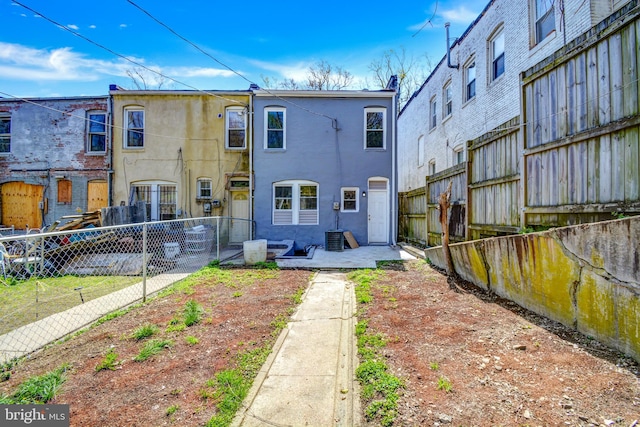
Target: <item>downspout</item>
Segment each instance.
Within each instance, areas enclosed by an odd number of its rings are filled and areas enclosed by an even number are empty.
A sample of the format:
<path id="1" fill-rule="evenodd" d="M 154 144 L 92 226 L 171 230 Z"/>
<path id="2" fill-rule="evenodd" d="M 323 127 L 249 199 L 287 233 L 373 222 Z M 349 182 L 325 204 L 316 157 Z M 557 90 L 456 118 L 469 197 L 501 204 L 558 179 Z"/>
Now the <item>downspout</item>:
<path id="1" fill-rule="evenodd" d="M 449 37 L 449 31 L 450 23 L 446 21 L 445 25 L 446 33 L 446 44 L 447 62 L 447 66 L 450 68 L 457 69 L 459 68 L 459 64 L 453 65 L 451 63 Z"/>
<path id="2" fill-rule="evenodd" d="M 250 91 L 249 98 L 248 109 L 249 107 L 248 115 L 249 119 L 247 124 L 248 124 L 249 160 L 249 218 L 250 234 L 249 236 L 250 240 L 254 240 L 253 213 L 253 200 L 254 196 L 253 185 L 253 107 L 253 99 L 254 95 L 253 91 Z"/>
<path id="3" fill-rule="evenodd" d="M 398 99 L 398 94 L 399 88 L 396 88 L 392 105 L 392 115 L 393 119 L 392 134 L 392 192 L 393 195 L 392 200 L 392 244 L 394 247 L 397 243 L 397 230 L 398 220 L 397 203 L 398 187 L 397 183 L 396 160 L 397 156 L 396 155 L 397 146 L 396 135 L 397 119 L 396 115 Z"/>
<path id="4" fill-rule="evenodd" d="M 109 151 L 109 161 L 107 173 L 108 191 L 108 206 L 113 206 L 113 176 L 114 172 L 113 167 L 113 97 L 110 93 L 107 105 L 107 113 L 109 126 L 108 127 L 108 135 L 107 148 Z"/>

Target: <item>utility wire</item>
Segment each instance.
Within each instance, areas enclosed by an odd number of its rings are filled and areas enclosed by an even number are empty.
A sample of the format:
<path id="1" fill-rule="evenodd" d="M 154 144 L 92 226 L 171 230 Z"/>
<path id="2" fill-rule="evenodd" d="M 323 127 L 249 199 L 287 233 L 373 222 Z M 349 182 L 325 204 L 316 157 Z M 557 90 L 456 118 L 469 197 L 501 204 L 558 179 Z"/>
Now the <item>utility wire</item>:
<path id="1" fill-rule="evenodd" d="M 161 21 L 149 12 L 131 0 L 126 1 L 135 7 L 157 23 L 185 42 L 190 45 L 209 58 L 250 83 L 259 87 L 256 83 L 216 58 L 187 38 L 183 36 L 173 29 L 168 25 Z M 337 122 L 337 118 L 332 117 L 325 114 L 313 111 L 290 100 L 282 97 L 274 93 L 267 89 L 261 88 L 264 91 L 282 101 L 290 104 L 302 110 L 312 114 L 330 119 L 332 122 L 332 127 L 338 131 Z"/>
<path id="2" fill-rule="evenodd" d="M 62 29 L 110 53 L 127 61 L 144 69 L 176 83 L 194 90 L 198 92 L 223 99 L 241 105 L 246 106 L 246 104 L 240 101 L 231 99 L 225 97 L 208 91 L 202 90 L 188 84 L 166 75 L 128 57 L 116 52 L 101 44 L 94 41 L 48 17 L 17 0 L 11 0 L 16 4 L 28 10 L 44 19 Z"/>

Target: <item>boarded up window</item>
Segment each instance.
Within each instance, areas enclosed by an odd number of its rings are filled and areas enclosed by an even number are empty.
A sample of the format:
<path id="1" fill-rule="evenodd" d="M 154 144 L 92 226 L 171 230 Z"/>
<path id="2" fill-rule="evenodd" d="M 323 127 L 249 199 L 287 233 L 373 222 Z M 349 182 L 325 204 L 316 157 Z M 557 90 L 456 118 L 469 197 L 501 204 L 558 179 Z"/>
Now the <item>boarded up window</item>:
<path id="1" fill-rule="evenodd" d="M 65 204 L 71 204 L 72 200 L 72 184 L 70 180 L 58 180 L 58 203 Z"/>

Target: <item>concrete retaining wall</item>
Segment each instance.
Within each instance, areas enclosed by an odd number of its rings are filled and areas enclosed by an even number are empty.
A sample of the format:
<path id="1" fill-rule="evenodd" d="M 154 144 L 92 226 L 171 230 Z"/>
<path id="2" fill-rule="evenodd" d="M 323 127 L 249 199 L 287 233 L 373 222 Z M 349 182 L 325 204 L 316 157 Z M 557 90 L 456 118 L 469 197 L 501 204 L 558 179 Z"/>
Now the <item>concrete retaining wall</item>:
<path id="1" fill-rule="evenodd" d="M 512 301 L 530 310 L 575 329 L 631 356 L 640 362 L 640 217 L 553 229 L 545 232 L 487 239 L 450 245 L 456 271 L 462 278 Z M 425 249 L 425 256 L 436 266 L 446 268 L 441 247 Z"/>

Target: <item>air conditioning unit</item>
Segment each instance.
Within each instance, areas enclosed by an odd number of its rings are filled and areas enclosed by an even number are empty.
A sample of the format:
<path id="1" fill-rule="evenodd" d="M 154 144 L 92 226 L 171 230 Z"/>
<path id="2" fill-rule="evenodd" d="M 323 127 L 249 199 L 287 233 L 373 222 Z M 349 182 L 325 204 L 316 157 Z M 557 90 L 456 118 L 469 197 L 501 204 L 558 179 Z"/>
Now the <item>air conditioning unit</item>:
<path id="1" fill-rule="evenodd" d="M 325 232 L 325 251 L 344 251 L 344 235 L 342 230 L 331 230 Z"/>

